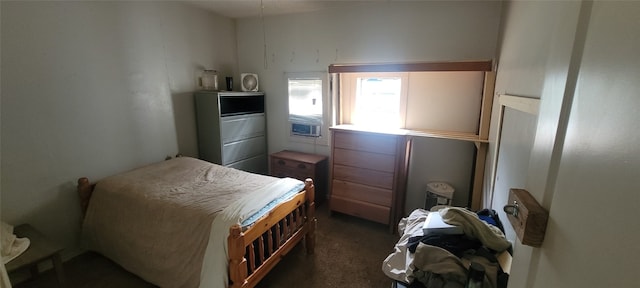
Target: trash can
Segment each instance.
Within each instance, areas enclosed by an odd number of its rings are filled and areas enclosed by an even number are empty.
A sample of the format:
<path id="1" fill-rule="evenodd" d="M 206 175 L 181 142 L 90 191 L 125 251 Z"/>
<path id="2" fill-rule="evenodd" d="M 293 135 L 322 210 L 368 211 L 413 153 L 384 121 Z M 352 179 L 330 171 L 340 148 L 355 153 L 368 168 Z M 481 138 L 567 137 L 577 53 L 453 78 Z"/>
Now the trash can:
<path id="1" fill-rule="evenodd" d="M 427 184 L 425 203 L 425 209 L 428 210 L 437 205 L 451 205 L 451 203 L 455 190 L 450 184 L 443 182 L 431 182 Z"/>

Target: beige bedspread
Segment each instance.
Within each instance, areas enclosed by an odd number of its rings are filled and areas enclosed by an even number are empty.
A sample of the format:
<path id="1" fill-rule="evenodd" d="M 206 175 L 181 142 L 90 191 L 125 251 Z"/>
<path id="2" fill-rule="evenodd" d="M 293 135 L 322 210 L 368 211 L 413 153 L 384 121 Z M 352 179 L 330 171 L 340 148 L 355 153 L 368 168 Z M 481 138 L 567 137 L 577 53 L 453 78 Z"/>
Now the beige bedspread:
<path id="1" fill-rule="evenodd" d="M 200 280 L 200 273 L 212 223 L 217 214 L 240 197 L 279 179 L 227 168 L 192 158 L 182 157 L 146 166 L 132 171 L 103 179 L 97 183 L 83 223 L 83 242 L 87 248 L 101 253 L 142 278 L 161 287 L 197 287 Z"/>

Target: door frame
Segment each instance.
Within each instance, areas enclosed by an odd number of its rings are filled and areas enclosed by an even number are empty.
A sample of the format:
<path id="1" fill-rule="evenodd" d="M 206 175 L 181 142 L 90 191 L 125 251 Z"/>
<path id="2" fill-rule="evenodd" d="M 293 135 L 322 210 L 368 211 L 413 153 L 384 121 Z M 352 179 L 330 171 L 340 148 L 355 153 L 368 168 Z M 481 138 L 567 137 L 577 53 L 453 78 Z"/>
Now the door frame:
<path id="1" fill-rule="evenodd" d="M 537 116 L 539 112 L 540 100 L 539 98 L 535 98 L 520 96 L 505 94 L 499 94 L 498 99 L 499 107 L 498 112 L 497 125 L 498 129 L 496 139 L 496 144 L 494 148 L 491 171 L 492 178 L 491 181 L 489 203 L 493 203 L 494 192 L 496 179 L 502 132 L 505 109 L 509 108 L 513 109 Z"/>

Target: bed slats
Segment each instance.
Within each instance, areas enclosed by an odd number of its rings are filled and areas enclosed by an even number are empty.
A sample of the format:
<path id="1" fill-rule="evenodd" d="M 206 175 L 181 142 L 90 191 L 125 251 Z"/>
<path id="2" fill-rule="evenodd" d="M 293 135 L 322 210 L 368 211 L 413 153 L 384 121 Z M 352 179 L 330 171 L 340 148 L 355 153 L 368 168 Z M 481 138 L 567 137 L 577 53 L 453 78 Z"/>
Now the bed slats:
<path id="1" fill-rule="evenodd" d="M 313 254 L 314 236 L 310 234 L 315 230 L 315 217 L 306 213 L 315 213 L 315 206 L 313 202 L 315 191 L 311 180 L 307 180 L 304 192 L 299 193 L 291 199 L 279 205 L 266 216 L 257 221 L 243 233 L 238 225 L 230 228 L 229 245 L 230 287 L 254 287 L 274 265 L 298 243 L 304 238 L 307 239 L 305 245 L 309 254 Z M 233 279 L 244 279 L 239 281 Z"/>
<path id="2" fill-rule="evenodd" d="M 245 247 L 244 264 L 246 271 L 246 277 L 250 277 L 264 264 L 268 261 L 270 257 L 276 253 L 289 241 L 297 234 L 303 235 L 305 226 L 305 217 L 302 216 L 305 210 L 304 205 L 298 205 L 294 210 L 287 214 L 279 221 L 273 224 L 272 227 L 262 234 L 258 236 Z M 251 240 L 245 238 L 245 242 Z M 242 235 L 245 237 L 248 235 Z"/>
<path id="3" fill-rule="evenodd" d="M 275 249 L 274 250 L 273 241 L 273 234 L 271 229 L 270 228 L 267 232 L 268 251 L 269 255 L 271 255 Z"/>
<path id="4" fill-rule="evenodd" d="M 256 271 L 263 263 L 281 247 L 297 232 L 304 228 L 305 221 L 300 215 L 302 212 L 304 206 L 298 206 L 297 208 L 280 221 L 275 224 L 246 247 L 245 259 L 248 259 L 247 266 L 248 275 L 250 275 Z"/>

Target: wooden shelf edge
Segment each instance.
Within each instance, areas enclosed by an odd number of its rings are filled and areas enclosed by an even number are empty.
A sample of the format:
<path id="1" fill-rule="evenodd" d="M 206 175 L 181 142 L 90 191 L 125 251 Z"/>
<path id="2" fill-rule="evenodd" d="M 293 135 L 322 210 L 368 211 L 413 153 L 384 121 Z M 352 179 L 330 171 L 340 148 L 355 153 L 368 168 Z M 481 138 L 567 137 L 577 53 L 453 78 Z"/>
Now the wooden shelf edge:
<path id="1" fill-rule="evenodd" d="M 419 62 L 397 63 L 387 63 L 335 64 L 329 65 L 328 72 L 333 73 L 371 72 L 412 72 L 435 71 L 493 71 L 493 60 L 479 60 L 477 61 L 453 61 L 431 62 Z"/>
<path id="2" fill-rule="evenodd" d="M 407 130 L 407 135 L 411 136 L 420 137 L 424 137 L 444 139 L 458 140 L 479 143 L 487 143 L 490 141 L 487 139 L 481 139 L 478 134 L 461 132 L 452 131 L 430 130 Z"/>
<path id="3" fill-rule="evenodd" d="M 341 124 L 328 128 L 331 130 L 345 130 L 361 132 L 380 133 L 394 135 L 405 135 L 411 137 L 423 137 L 443 139 L 457 140 L 473 142 L 479 145 L 489 143 L 489 140 L 481 138 L 478 134 L 466 132 L 422 129 L 396 129 L 386 130 L 382 129 L 378 130 L 349 124 Z"/>

